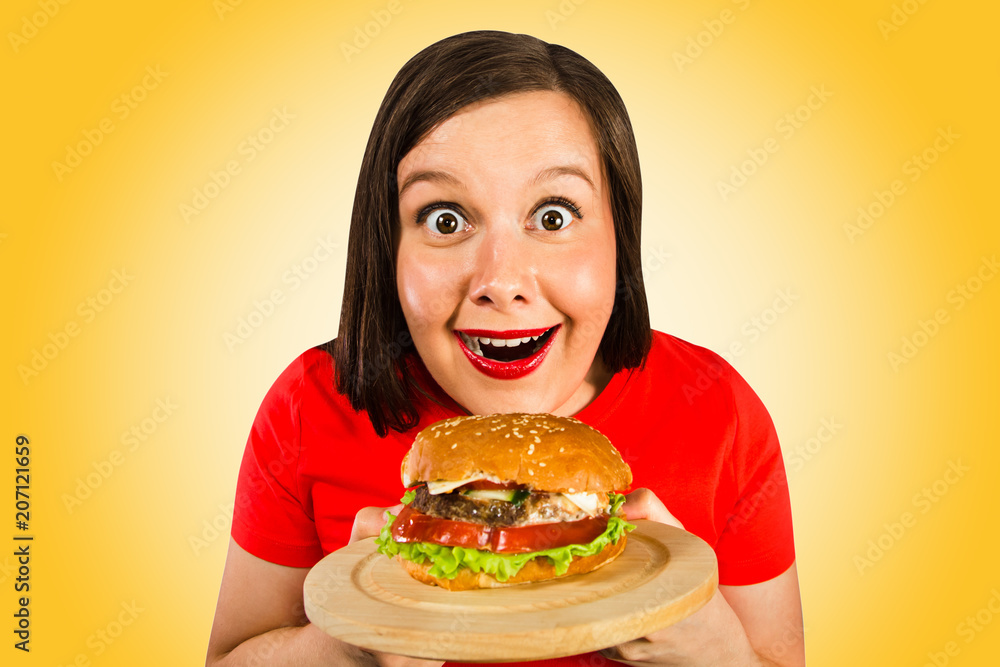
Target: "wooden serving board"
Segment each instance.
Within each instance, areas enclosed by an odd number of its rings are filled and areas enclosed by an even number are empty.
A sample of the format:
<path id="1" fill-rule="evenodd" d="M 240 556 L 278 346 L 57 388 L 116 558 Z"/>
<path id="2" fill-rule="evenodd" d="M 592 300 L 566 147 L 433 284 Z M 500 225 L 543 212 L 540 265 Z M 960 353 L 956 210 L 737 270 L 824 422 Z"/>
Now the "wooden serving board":
<path id="1" fill-rule="evenodd" d="M 713 550 L 699 538 L 679 528 L 639 519 L 623 553 L 614 561 L 593 572 L 558 579 L 503 588 L 453 592 L 413 580 L 398 563 L 375 551 L 374 537 L 359 541 L 326 556 L 308 573 L 304 585 L 305 610 L 310 621 L 334 637 L 362 648 L 434 660 L 491 662 L 546 659 L 589 652 L 633 640 L 670 625 L 694 613 L 710 599 L 717 587 L 717 562 Z"/>

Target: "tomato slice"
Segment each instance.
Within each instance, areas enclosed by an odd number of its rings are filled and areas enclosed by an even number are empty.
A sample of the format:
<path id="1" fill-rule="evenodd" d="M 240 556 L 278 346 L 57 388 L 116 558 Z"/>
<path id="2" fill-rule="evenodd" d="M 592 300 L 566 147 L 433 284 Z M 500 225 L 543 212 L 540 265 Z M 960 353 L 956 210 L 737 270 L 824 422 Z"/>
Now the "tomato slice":
<path id="1" fill-rule="evenodd" d="M 568 522 L 560 522 L 511 527 L 494 527 L 491 543 L 491 550 L 496 553 L 524 553 L 565 546 L 571 544 L 587 544 L 603 533 L 607 529 L 608 517 L 594 517 Z"/>
<path id="2" fill-rule="evenodd" d="M 479 549 L 488 549 L 490 544 L 490 534 L 480 529 L 488 527 L 466 522 L 440 519 L 413 510 L 408 504 L 402 510 L 391 526 L 392 538 L 399 542 L 430 542 L 447 546 L 458 546 Z"/>
<path id="3" fill-rule="evenodd" d="M 595 517 L 569 522 L 561 522 L 511 527 L 493 527 L 467 522 L 436 518 L 417 511 L 406 505 L 391 526 L 391 534 L 397 542 L 429 542 L 446 546 L 457 546 L 491 551 L 495 553 L 525 553 L 574 544 L 584 544 L 590 542 L 606 530 L 608 517 Z"/>

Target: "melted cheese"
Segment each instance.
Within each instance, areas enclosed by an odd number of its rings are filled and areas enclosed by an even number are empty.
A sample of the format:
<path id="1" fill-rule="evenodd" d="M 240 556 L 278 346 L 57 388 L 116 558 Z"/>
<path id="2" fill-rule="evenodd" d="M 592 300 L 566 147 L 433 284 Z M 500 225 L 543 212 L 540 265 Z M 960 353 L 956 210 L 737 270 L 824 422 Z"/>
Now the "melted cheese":
<path id="1" fill-rule="evenodd" d="M 426 483 L 428 491 L 431 495 L 436 495 L 449 492 L 459 487 L 474 481 L 486 479 L 485 475 L 481 474 L 464 479 L 455 481 L 430 481 Z"/>
<path id="2" fill-rule="evenodd" d="M 598 498 L 596 494 L 588 493 L 562 493 L 564 497 L 575 505 L 589 514 L 593 515 L 597 513 L 598 505 Z"/>

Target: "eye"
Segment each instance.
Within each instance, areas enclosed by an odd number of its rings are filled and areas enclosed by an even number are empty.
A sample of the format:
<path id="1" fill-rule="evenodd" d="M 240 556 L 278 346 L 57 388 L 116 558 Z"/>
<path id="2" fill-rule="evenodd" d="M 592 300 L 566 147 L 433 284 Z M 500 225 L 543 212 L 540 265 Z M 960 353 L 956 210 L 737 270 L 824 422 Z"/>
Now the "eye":
<path id="1" fill-rule="evenodd" d="M 442 208 L 431 211 L 426 217 L 425 227 L 434 234 L 447 235 L 466 230 L 467 223 L 462 215 L 453 209 L 447 208 Z"/>
<path id="2" fill-rule="evenodd" d="M 533 219 L 535 228 L 548 231 L 557 231 L 568 227 L 577 218 L 582 218 L 581 211 L 568 200 L 561 199 L 547 202 L 537 209 Z"/>

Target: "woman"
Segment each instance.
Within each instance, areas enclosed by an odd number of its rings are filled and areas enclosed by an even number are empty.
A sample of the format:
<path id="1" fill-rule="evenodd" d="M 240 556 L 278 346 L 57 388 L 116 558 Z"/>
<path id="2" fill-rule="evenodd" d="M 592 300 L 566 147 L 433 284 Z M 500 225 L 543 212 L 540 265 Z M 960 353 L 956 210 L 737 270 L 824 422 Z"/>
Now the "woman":
<path id="1" fill-rule="evenodd" d="M 277 379 L 255 420 L 241 468 L 231 542 L 207 662 L 212 665 L 418 665 L 434 663 L 366 652 L 333 639 L 309 624 L 303 613 L 302 583 L 311 564 L 348 542 L 377 534 L 385 509 L 400 497 L 399 464 L 417 429 L 454 414 L 523 411 L 573 415 L 607 434 L 633 468 L 636 486 L 624 508 L 629 519 L 646 518 L 686 528 L 714 546 L 720 563 L 720 590 L 704 608 L 675 626 L 598 654 L 561 659 L 550 665 L 651 664 L 706 665 L 803 664 L 802 621 L 784 471 L 773 425 L 759 400 L 734 370 L 709 351 L 650 330 L 640 265 L 641 184 L 634 138 L 624 105 L 612 85 L 592 64 L 570 50 L 526 36 L 483 30 L 450 37 L 423 50 L 400 70 L 378 112 L 362 165 L 354 208 L 339 338 L 303 354 Z"/>

